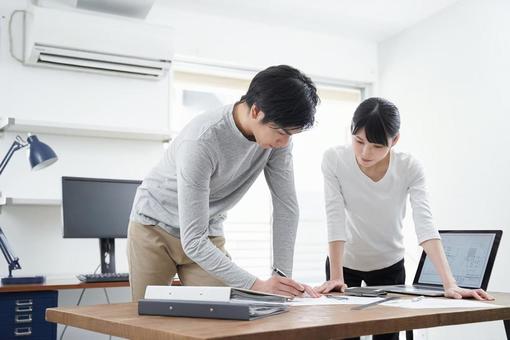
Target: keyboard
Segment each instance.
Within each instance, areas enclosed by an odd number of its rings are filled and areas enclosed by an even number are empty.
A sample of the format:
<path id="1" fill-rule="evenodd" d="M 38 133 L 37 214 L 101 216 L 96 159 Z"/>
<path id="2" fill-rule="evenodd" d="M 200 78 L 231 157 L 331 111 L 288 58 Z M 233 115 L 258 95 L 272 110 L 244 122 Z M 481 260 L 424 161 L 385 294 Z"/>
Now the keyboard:
<path id="1" fill-rule="evenodd" d="M 125 281 L 129 281 L 129 274 L 127 273 L 98 273 L 94 274 L 81 274 L 77 275 L 77 277 L 80 281 L 89 283 L 98 282 L 110 282 Z"/>

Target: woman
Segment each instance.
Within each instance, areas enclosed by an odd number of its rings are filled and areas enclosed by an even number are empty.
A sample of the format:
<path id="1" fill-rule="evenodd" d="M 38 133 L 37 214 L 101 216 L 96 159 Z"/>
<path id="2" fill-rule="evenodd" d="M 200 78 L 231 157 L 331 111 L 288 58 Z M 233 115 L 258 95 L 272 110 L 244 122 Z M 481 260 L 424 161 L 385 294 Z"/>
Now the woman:
<path id="1" fill-rule="evenodd" d="M 334 290 L 343 292 L 347 286 L 361 286 L 362 280 L 369 286 L 378 285 L 405 284 L 403 226 L 407 197 L 410 197 L 416 233 L 419 242 L 431 260 L 442 280 L 446 297 L 455 298 L 471 297 L 481 300 L 494 299 L 481 289 L 471 290 L 458 287 L 447 262 L 438 231 L 434 226 L 426 188 L 423 168 L 411 155 L 393 150 L 399 139 L 400 117 L 397 107 L 389 101 L 379 98 L 369 98 L 360 104 L 354 114 L 351 125 L 352 145 L 334 147 L 326 151 L 323 158 L 322 168 L 324 179 L 329 248 L 330 278 L 315 290 L 320 293 L 327 293 Z M 398 333 L 376 336 L 376 339 L 398 339 Z"/>

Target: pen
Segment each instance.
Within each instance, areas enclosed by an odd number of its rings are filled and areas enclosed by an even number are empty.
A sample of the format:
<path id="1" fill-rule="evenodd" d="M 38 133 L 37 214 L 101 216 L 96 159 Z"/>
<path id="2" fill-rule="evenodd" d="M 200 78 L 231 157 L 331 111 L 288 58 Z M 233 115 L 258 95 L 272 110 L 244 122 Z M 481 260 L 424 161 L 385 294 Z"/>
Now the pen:
<path id="1" fill-rule="evenodd" d="M 282 271 L 275 266 L 273 266 L 273 272 L 282 277 L 283 277 L 287 278 L 288 276 Z M 303 292 L 304 292 L 304 288 L 300 291 Z"/>
<path id="2" fill-rule="evenodd" d="M 348 300 L 348 298 L 344 296 L 339 296 L 328 294 L 326 295 L 324 295 L 328 298 L 338 300 Z"/>
<path id="3" fill-rule="evenodd" d="M 423 297 L 425 296 L 419 296 L 414 298 L 413 297 L 412 302 L 417 302 L 425 298 Z"/>
<path id="4" fill-rule="evenodd" d="M 356 306 L 351 308 L 351 310 L 360 310 L 373 306 L 389 301 L 396 300 L 400 298 L 401 297 L 395 296 L 390 296 L 377 301 L 361 305 Z"/>
<path id="5" fill-rule="evenodd" d="M 284 272 L 277 268 L 278 267 L 273 266 L 273 272 L 282 277 L 287 277 L 287 276 Z"/>

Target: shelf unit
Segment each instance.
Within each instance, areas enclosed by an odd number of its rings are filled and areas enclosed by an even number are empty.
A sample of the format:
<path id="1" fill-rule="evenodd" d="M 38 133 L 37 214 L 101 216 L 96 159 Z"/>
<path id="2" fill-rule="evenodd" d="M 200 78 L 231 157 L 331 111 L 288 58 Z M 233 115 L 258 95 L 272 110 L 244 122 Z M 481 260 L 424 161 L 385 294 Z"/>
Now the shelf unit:
<path id="1" fill-rule="evenodd" d="M 53 134 L 76 137 L 76 136 L 120 139 L 153 141 L 167 143 L 171 141 L 173 135 L 170 130 L 157 130 L 135 129 L 106 126 L 102 126 L 42 121 L 15 118 L 11 117 L 0 117 L 0 134 L 6 132 L 33 133 Z M 0 192 L 0 208 L 6 206 L 57 206 L 61 205 L 61 199 L 51 198 L 29 198 L 4 196 Z"/>
<path id="2" fill-rule="evenodd" d="M 105 126 L 88 125 L 42 121 L 20 119 L 9 117 L 0 117 L 0 132 L 10 132 L 41 133 L 62 135 L 71 136 L 98 137 L 103 138 L 126 139 L 144 140 L 153 141 L 158 141 L 163 143 L 168 142 L 172 139 L 172 133 L 168 130 L 150 130 L 142 129 L 124 128 Z"/>

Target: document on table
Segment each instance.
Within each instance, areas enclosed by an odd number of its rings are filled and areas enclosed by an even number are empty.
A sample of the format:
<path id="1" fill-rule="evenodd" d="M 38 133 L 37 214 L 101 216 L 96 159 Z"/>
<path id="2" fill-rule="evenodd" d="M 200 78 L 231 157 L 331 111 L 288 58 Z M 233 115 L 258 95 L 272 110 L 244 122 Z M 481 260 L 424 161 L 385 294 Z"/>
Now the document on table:
<path id="1" fill-rule="evenodd" d="M 459 299 L 433 298 L 424 298 L 419 300 L 413 299 L 402 299 L 391 301 L 385 302 L 380 305 L 386 306 L 416 309 L 448 308 L 492 308 L 505 307 L 498 305 L 494 304 L 475 300 Z"/>
<path id="2" fill-rule="evenodd" d="M 297 297 L 292 300 L 286 304 L 290 306 L 297 306 L 320 305 L 349 305 L 353 304 L 360 305 L 375 302 L 382 299 L 378 297 L 365 297 L 349 296 L 345 296 L 335 295 L 336 298 L 324 296 L 317 298 L 305 297 L 301 298 Z"/>
<path id="3" fill-rule="evenodd" d="M 418 309 L 447 308 L 492 308 L 505 307 L 496 304 L 474 300 L 460 299 L 428 298 L 424 298 L 417 300 L 414 298 L 404 298 L 400 299 L 381 303 L 382 306 L 399 307 L 403 308 Z M 376 297 L 368 297 L 346 296 L 335 295 L 337 298 L 328 297 L 323 295 L 319 298 L 304 297 L 302 298 L 297 297 L 286 303 L 289 306 L 331 305 L 362 305 L 382 300 L 382 298 Z"/>

